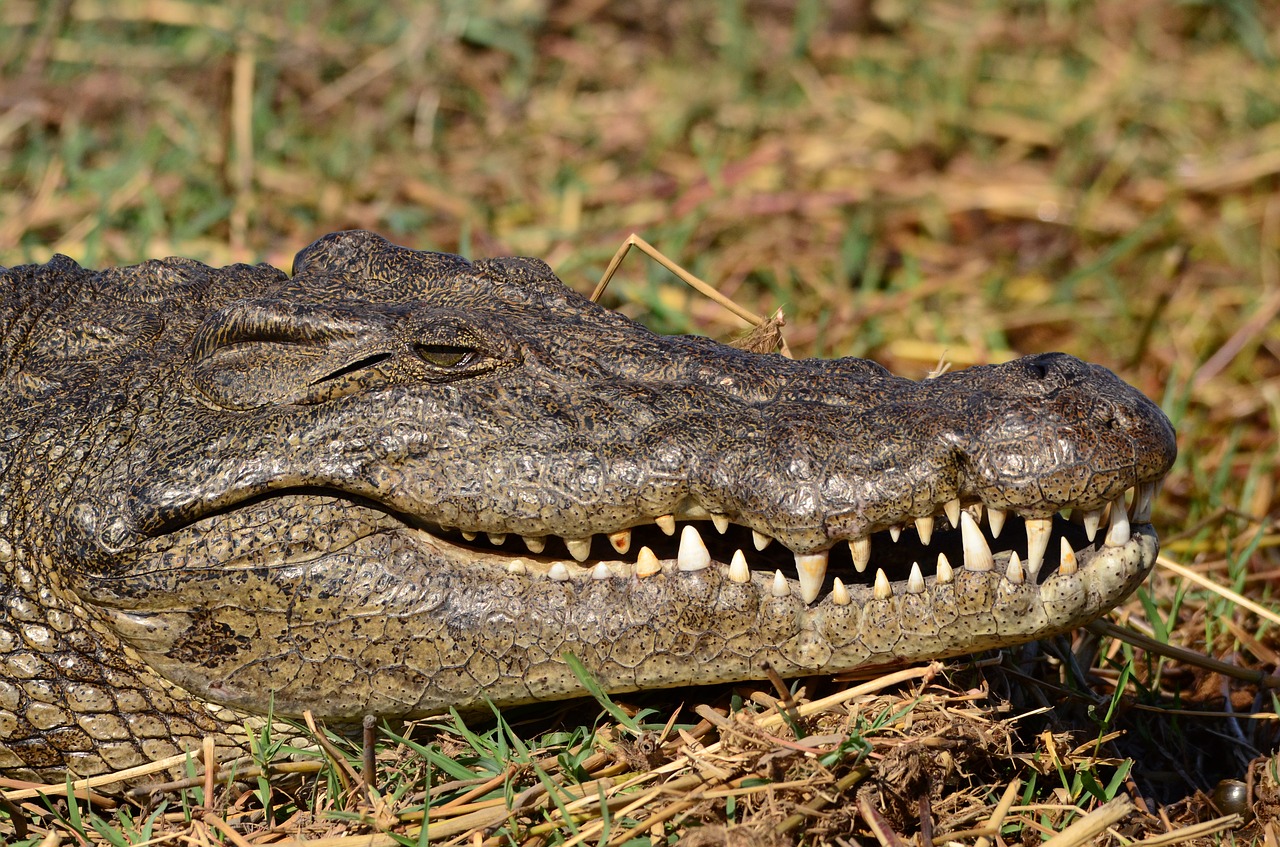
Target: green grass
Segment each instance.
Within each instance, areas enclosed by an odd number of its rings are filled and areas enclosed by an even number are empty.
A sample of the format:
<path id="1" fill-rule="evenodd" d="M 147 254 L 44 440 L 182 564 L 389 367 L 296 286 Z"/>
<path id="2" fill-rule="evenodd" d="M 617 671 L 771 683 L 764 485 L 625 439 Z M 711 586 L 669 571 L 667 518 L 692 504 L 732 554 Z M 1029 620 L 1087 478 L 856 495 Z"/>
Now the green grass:
<path id="1" fill-rule="evenodd" d="M 217 263 L 262 259 L 287 268 L 295 251 L 328 230 L 364 226 L 417 248 L 544 257 L 573 287 L 586 292 L 631 231 L 759 314 L 783 308 L 795 354 L 872 356 L 899 373 L 922 377 L 943 355 L 959 366 L 1057 348 L 1107 365 L 1162 403 L 1179 428 L 1180 456 L 1155 512 L 1168 555 L 1275 609 L 1272 587 L 1280 571 L 1276 436 L 1280 423 L 1280 20 L 1273 3 L 868 2 L 831 15 L 820 2 L 637 3 L 592 13 L 592 4 L 504 0 L 434 3 L 281 2 L 271 15 L 245 4 L 7 1 L 0 9 L 0 265 L 46 260 L 56 250 L 94 267 L 177 253 Z M 1053 809 L 1058 787 L 1084 810 L 1119 791 L 1140 794 L 1148 805 L 1125 822 L 1131 836 L 1215 817 L 1202 797 L 1220 778 L 1253 776 L 1260 809 L 1280 810 L 1275 771 L 1276 730 L 1268 691 L 1121 645 L 1099 662 L 1094 686 L 1067 697 L 1038 658 L 1042 690 L 999 669 L 958 670 L 946 690 L 906 688 L 860 714 L 893 714 L 893 704 L 935 697 L 936 713 L 984 709 L 992 727 L 1045 701 L 1066 703 L 1050 717 L 1025 717 L 1009 751 L 980 738 L 965 753 L 965 777 L 933 772 L 936 831 L 978 827 L 1015 778 L 1033 811 L 1015 812 L 1002 825 L 1010 838 L 1064 827 L 1075 815 Z M 666 838 L 736 824 L 766 834 L 860 767 L 861 752 L 800 773 L 768 771 L 768 747 L 729 768 L 720 795 L 689 786 L 623 815 L 613 799 L 649 789 L 609 787 L 580 818 L 567 791 L 579 781 L 644 773 L 636 736 L 611 716 L 594 722 L 452 723 L 424 734 L 427 755 L 391 738 L 381 760 L 391 811 L 382 816 L 331 771 L 310 789 L 275 775 L 255 783 L 257 817 L 236 806 L 260 830 L 305 811 L 309 834 L 393 830 L 401 843 L 418 843 L 413 816 L 470 792 L 461 775 L 510 777 L 473 801 L 504 801 L 542 785 L 540 806 L 500 817 L 511 838 L 584 843 L 652 843 L 641 817 L 689 801 L 664 822 Z M 1118 615 L 1172 643 L 1274 673 L 1275 627 L 1228 601 L 1160 571 Z M 744 325 L 634 254 L 611 285 L 607 302 L 658 330 L 733 337 Z M 38 823 L 102 843 L 138 843 L 149 832 L 195 826 L 181 813 L 124 806 L 106 832 L 66 802 Z M 653 749 L 679 755 L 678 727 L 696 730 L 695 704 L 740 704 L 751 690 L 675 693 L 643 701 L 654 734 L 685 704 Z M 810 841 L 869 831 L 855 809 L 856 779 L 842 802 L 802 818 Z M 864 740 L 883 769 L 911 724 L 895 718 Z M 918 832 L 919 807 L 882 795 L 891 829 Z M 1233 722 L 1143 709 L 1224 711 L 1247 715 Z M 813 785 L 762 792 L 750 779 Z M 231 816 L 232 798 L 220 788 L 211 808 Z M 1125 735 L 1102 740 L 1090 713 Z M 826 716 L 848 739 L 866 729 Z M 960 706 L 970 687 L 999 695 Z M 939 716 L 923 706 L 916 728 Z M 1257 822 L 1240 839 L 1264 836 Z"/>

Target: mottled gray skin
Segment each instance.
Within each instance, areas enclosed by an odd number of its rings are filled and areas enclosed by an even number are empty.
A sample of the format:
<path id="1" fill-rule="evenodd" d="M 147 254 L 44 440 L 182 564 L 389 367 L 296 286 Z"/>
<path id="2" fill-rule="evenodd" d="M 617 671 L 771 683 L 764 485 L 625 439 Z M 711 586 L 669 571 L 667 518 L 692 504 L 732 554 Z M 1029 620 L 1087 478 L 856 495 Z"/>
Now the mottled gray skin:
<path id="1" fill-rule="evenodd" d="M 231 747 L 243 714 L 311 712 L 329 722 L 426 714 L 442 707 L 555 699 L 581 692 L 561 656 L 573 652 L 612 691 L 756 677 L 765 658 L 785 673 L 832 671 L 962 653 L 1054 633 L 1104 613 L 1140 581 L 1156 555 L 1155 535 L 1141 517 L 1119 543 L 1087 542 L 1063 520 L 1055 531 L 1077 548 L 1080 569 L 1021 581 L 1002 574 L 1011 553 L 997 549 L 995 570 L 967 571 L 942 507 L 952 498 L 1040 518 L 1068 509 L 1095 510 L 1166 473 L 1175 455 L 1172 427 L 1152 403 L 1104 369 L 1056 353 L 909 382 L 863 360 L 801 361 L 744 352 L 700 337 L 662 337 L 571 292 L 537 259 L 476 261 L 395 247 L 367 232 L 328 235 L 299 254 L 292 278 L 268 266 L 209 267 L 177 258 L 95 273 L 63 257 L 0 276 L 0 595 L 0 774 L 60 778 L 134 765 L 188 748 L 209 732 Z M 750 578 L 733 579 L 708 524 L 711 566 L 681 571 L 654 518 L 706 518 L 710 512 L 733 521 L 724 544 L 739 547 L 748 527 L 781 542 L 752 557 Z M 955 576 L 922 561 L 927 588 L 910 587 L 883 530 L 936 514 Z M 789 552 L 819 552 L 873 533 L 878 554 L 865 575 L 836 559 L 816 600 L 803 601 Z M 584 564 L 570 560 L 560 539 L 598 537 Z M 617 555 L 602 535 L 636 526 L 635 548 Z M 661 572 L 636 571 L 640 545 L 654 546 Z M 871 584 L 883 550 L 887 581 L 878 593 Z"/>

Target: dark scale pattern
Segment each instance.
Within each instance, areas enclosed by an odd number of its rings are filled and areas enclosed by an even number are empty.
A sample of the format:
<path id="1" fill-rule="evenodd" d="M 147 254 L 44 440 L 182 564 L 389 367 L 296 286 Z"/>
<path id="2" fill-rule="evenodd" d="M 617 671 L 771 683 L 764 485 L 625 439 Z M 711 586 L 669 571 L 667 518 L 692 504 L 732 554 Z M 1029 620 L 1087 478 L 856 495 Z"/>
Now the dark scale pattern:
<path id="1" fill-rule="evenodd" d="M 1173 432 L 1158 408 L 1106 370 L 1055 353 L 911 383 L 863 360 L 801 361 L 743 352 L 702 338 L 661 337 L 572 293 L 537 259 L 477 261 L 395 247 L 367 232 L 330 234 L 298 255 L 293 277 L 263 265 L 216 269 L 178 258 L 94 273 L 63 257 L 0 275 L 0 774 L 33 776 L 89 775 L 175 754 L 212 732 L 230 747 L 244 713 L 311 711 L 329 722 L 416 715 L 449 705 L 546 700 L 581 692 L 562 655 L 575 653 L 610 690 L 752 678 L 766 658 L 785 674 L 830 671 L 961 653 L 1056 632 L 1102 613 L 1140 579 L 1157 550 L 1149 526 L 1108 550 L 1081 549 L 1081 571 L 1018 585 L 993 572 L 957 571 L 921 592 L 881 594 L 866 581 L 806 604 L 792 584 L 767 569 L 730 579 L 726 561 L 681 571 L 672 556 L 642 575 L 636 550 L 613 558 L 604 536 L 671 514 L 715 513 L 803 554 L 935 513 L 952 498 L 1044 517 L 1066 507 L 1094 510 L 1166 472 L 1174 457 Z M 566 539 L 593 539 L 600 570 L 566 560 Z"/>

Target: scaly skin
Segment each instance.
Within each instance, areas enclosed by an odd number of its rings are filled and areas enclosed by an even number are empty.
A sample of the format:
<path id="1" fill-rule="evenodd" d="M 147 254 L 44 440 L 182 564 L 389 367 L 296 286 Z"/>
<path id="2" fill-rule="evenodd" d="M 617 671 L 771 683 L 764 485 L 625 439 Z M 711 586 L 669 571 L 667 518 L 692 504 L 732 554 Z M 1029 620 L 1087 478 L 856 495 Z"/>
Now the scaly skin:
<path id="1" fill-rule="evenodd" d="M 1034 639 L 1096 618 L 1124 598 L 1148 571 L 1159 548 L 1149 524 L 1150 497 L 1176 455 L 1172 429 L 1155 405 L 1104 369 L 1055 353 L 911 383 L 863 360 L 799 361 L 744 352 L 700 338 L 659 336 L 572 293 L 535 259 L 477 261 L 398 248 L 359 231 L 327 236 L 298 255 L 293 278 L 266 266 L 215 269 L 176 259 L 93 273 L 64 258 L 10 270 L 0 280 L 3 425 L 0 444 L 0 773 L 59 779 L 138 764 L 193 746 L 206 733 L 233 747 L 244 714 L 311 712 L 329 722 L 422 715 L 445 707 L 555 699 L 582 693 L 562 656 L 572 652 L 613 692 L 755 677 L 766 658 L 783 673 L 829 672 L 952 655 Z"/>

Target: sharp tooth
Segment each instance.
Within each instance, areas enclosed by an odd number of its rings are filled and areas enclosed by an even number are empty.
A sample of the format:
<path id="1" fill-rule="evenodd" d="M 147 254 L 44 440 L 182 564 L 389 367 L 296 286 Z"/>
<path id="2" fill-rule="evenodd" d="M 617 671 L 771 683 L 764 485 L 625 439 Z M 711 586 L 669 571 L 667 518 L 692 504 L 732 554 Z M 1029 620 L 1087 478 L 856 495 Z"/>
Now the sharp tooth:
<path id="1" fill-rule="evenodd" d="M 727 515 L 715 513 L 711 513 L 710 517 L 713 524 L 719 534 L 724 534 L 727 530 L 731 521 Z"/>
<path id="2" fill-rule="evenodd" d="M 728 573 L 729 579 L 734 582 L 742 584 L 750 582 L 750 571 L 746 561 L 745 556 L 741 550 L 736 550 L 731 560 Z"/>
<path id="3" fill-rule="evenodd" d="M 1060 539 L 1061 543 L 1060 548 L 1060 562 L 1058 570 L 1059 575 L 1066 576 L 1074 575 L 1078 570 L 1078 562 L 1075 554 L 1073 550 L 1065 537 Z"/>
<path id="4" fill-rule="evenodd" d="M 591 570 L 591 578 L 594 580 L 605 580 L 611 578 L 612 574 L 610 570 L 602 560 Z"/>
<path id="5" fill-rule="evenodd" d="M 1005 510 L 988 507 L 987 512 L 988 523 L 993 539 L 998 538 L 1004 525 L 1005 519 L 1007 514 Z"/>
<path id="6" fill-rule="evenodd" d="M 907 585 L 907 592 L 913 594 L 919 594 L 924 592 L 925 588 L 925 583 L 918 562 L 913 562 Z"/>
<path id="7" fill-rule="evenodd" d="M 774 597 L 786 597 L 791 595 L 791 589 L 785 577 L 780 570 L 775 570 L 775 574 L 771 587 L 771 592 Z"/>
<path id="8" fill-rule="evenodd" d="M 1087 510 L 1082 513 L 1082 522 L 1085 529 L 1087 539 L 1091 542 L 1095 540 L 1102 516 L 1102 508 L 1091 510 Z"/>
<path id="9" fill-rule="evenodd" d="M 843 606 L 851 604 L 851 596 L 847 588 L 840 578 L 836 577 L 833 581 L 833 588 L 829 598 L 834 604 Z"/>
<path id="10" fill-rule="evenodd" d="M 475 540 L 478 536 L 478 532 L 468 531 L 462 531 L 461 534 L 464 539 L 469 542 Z"/>
<path id="11" fill-rule="evenodd" d="M 535 554 L 540 554 L 545 550 L 546 540 L 544 537 L 536 537 L 522 536 L 522 540 L 529 551 Z"/>
<path id="12" fill-rule="evenodd" d="M 888 531 L 893 542 L 898 542 L 901 536 L 902 528 L 899 524 L 890 526 Z"/>
<path id="13" fill-rule="evenodd" d="M 876 573 L 873 592 L 876 599 L 881 600 L 886 600 L 892 597 L 892 588 L 883 570 L 884 569 L 878 568 Z"/>
<path id="14" fill-rule="evenodd" d="M 661 564 L 650 548 L 646 546 L 642 546 L 638 552 L 636 564 L 636 573 L 637 577 L 642 578 L 652 576 L 661 572 Z"/>
<path id="15" fill-rule="evenodd" d="M 936 584 L 948 584 L 953 581 L 954 573 L 949 561 L 944 553 L 939 553 L 936 565 Z"/>
<path id="16" fill-rule="evenodd" d="M 915 519 L 915 524 L 921 543 L 927 546 L 931 543 L 934 526 L 934 519 L 931 515 L 924 517 L 919 517 Z"/>
<path id="17" fill-rule="evenodd" d="M 984 510 L 984 505 L 980 502 L 965 507 L 963 508 L 973 516 L 976 523 L 981 524 Z"/>
<path id="18" fill-rule="evenodd" d="M 1014 584 L 1022 584 L 1025 580 L 1024 569 L 1016 551 L 1012 551 L 1007 567 L 1005 576 L 1008 581 Z"/>
<path id="19" fill-rule="evenodd" d="M 591 544 L 591 537 L 586 538 L 574 539 L 565 538 L 564 542 L 569 552 L 574 559 L 579 562 L 585 561 L 589 556 Z"/>
<path id="20" fill-rule="evenodd" d="M 1034 578 L 1039 572 L 1042 566 L 1052 530 L 1052 518 L 1027 518 L 1025 521 L 1028 544 L 1026 566 L 1026 571 Z"/>
<path id="21" fill-rule="evenodd" d="M 486 533 L 487 537 L 490 543 L 496 546 L 502 546 L 505 542 L 507 535 L 504 533 Z"/>
<path id="22" fill-rule="evenodd" d="M 753 530 L 752 533 L 754 547 L 758 551 L 762 551 L 768 547 L 773 540 L 772 537 Z"/>
<path id="23" fill-rule="evenodd" d="M 675 519 L 673 515 L 667 514 L 655 518 L 655 524 L 668 536 L 673 536 L 675 532 Z"/>
<path id="24" fill-rule="evenodd" d="M 959 498 L 955 498 L 944 504 L 944 511 L 953 528 L 959 526 L 961 519 L 961 504 Z"/>
<path id="25" fill-rule="evenodd" d="M 986 572 L 994 569 L 994 562 L 991 551 L 984 538 L 981 531 L 967 512 L 962 514 L 960 519 L 965 569 L 976 572 Z"/>
<path id="26" fill-rule="evenodd" d="M 568 581 L 570 577 L 568 570 L 563 562 L 555 562 L 547 572 L 548 577 L 554 581 Z"/>
<path id="27" fill-rule="evenodd" d="M 525 561 L 519 558 L 517 558 L 508 563 L 507 569 L 510 574 L 523 574 L 527 573 L 527 567 Z"/>
<path id="28" fill-rule="evenodd" d="M 864 573 L 869 563 L 871 552 L 871 542 L 869 537 L 860 537 L 848 541 L 854 564 L 858 573 Z"/>
<path id="29" fill-rule="evenodd" d="M 807 604 L 812 603 L 817 597 L 823 585 L 827 571 L 829 554 L 827 550 L 818 553 L 808 554 L 795 554 L 795 561 L 799 579 L 802 600 Z"/>
<path id="30" fill-rule="evenodd" d="M 619 554 L 625 554 L 629 551 L 631 544 L 631 531 L 628 529 L 615 532 L 607 535 L 611 545 Z"/>
<path id="31" fill-rule="evenodd" d="M 683 528 L 677 558 L 677 568 L 682 571 L 697 571 L 707 568 L 710 564 L 710 555 L 696 528 L 691 524 L 686 524 Z"/>
<path id="32" fill-rule="evenodd" d="M 1131 519 L 1132 523 L 1146 523 L 1150 521 L 1152 504 L 1155 492 L 1155 483 L 1142 483 L 1138 485 Z"/>
<path id="33" fill-rule="evenodd" d="M 1111 504 L 1111 512 L 1109 526 L 1106 538 L 1106 544 L 1110 546 L 1122 546 L 1128 543 L 1130 536 L 1130 529 L 1123 491 Z"/>

